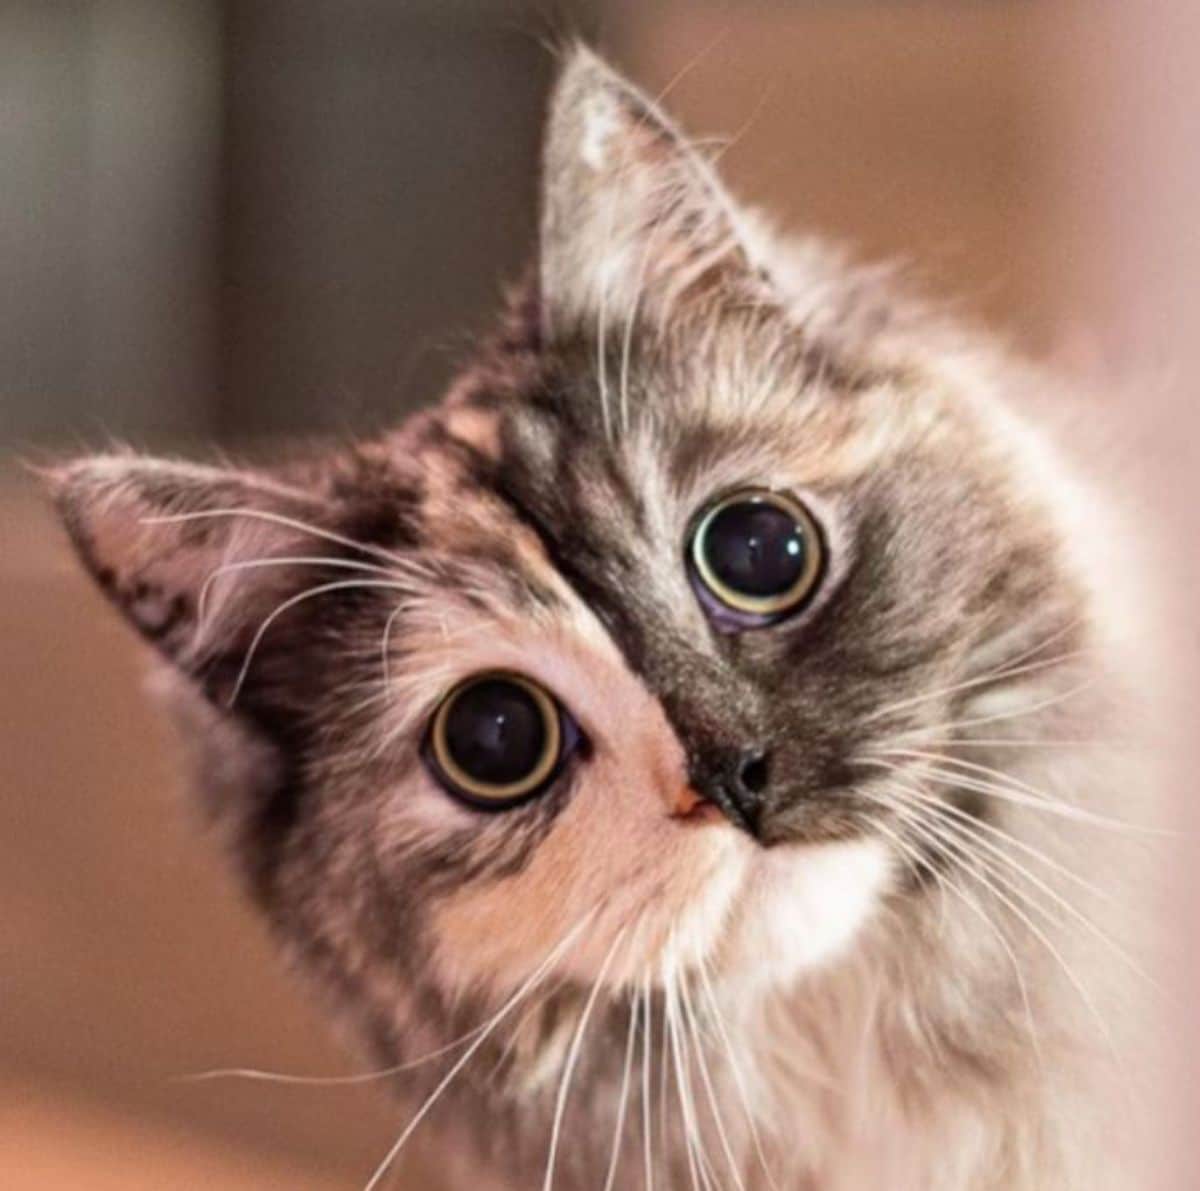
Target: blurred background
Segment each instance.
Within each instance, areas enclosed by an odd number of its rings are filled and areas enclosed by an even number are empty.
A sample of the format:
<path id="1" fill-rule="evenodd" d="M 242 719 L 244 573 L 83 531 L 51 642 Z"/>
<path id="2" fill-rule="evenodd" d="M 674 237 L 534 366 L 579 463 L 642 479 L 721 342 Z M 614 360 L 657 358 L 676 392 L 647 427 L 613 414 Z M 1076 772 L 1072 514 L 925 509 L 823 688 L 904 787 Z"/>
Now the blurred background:
<path id="1" fill-rule="evenodd" d="M 722 167 L 739 195 L 880 256 L 907 260 L 929 289 L 1026 349 L 1095 382 L 1097 418 L 1112 418 L 1143 481 L 1130 496 L 1176 542 L 1175 631 L 1193 683 L 1198 637 L 1186 600 L 1197 584 L 1200 213 L 1200 13 L 1192 1 L 814 0 L 804 3 L 603 0 L 548 6 L 452 0 L 0 0 L 0 1186 L 15 1188 L 354 1188 L 364 1181 L 399 1125 L 390 1106 L 369 1089 L 182 1082 L 181 1075 L 228 1065 L 327 1075 L 351 1069 L 299 988 L 288 981 L 178 798 L 168 736 L 144 699 L 133 640 L 83 581 L 17 460 L 119 440 L 159 449 L 256 451 L 277 440 L 376 429 L 434 397 L 532 242 L 539 116 L 553 63 L 542 42 L 562 27 L 584 32 L 700 134 L 731 137 Z M 1200 755 L 1176 759 L 1181 816 L 1193 830 L 1189 776 Z M 436 1187 L 418 1161 L 395 1185 Z M 1200 1167 L 1185 1155 L 1178 1187 L 1200 1187 Z M 1195 938 L 1197 891 L 1188 889 L 1187 937 Z"/>

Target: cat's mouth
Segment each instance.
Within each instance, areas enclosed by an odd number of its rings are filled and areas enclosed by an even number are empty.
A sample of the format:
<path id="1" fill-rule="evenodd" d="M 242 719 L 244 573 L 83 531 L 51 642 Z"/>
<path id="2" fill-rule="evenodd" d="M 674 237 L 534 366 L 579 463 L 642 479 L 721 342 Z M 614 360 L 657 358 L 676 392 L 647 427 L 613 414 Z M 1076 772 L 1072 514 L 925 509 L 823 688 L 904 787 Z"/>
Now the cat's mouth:
<path id="1" fill-rule="evenodd" d="M 723 827 L 736 830 L 754 844 L 764 849 L 774 849 L 789 846 L 802 847 L 823 844 L 853 842 L 868 835 L 861 817 L 850 816 L 833 807 L 799 806 L 790 813 L 750 817 L 741 812 L 735 805 L 732 809 L 698 792 L 688 785 L 681 789 L 671 812 L 671 817 L 686 828 Z"/>

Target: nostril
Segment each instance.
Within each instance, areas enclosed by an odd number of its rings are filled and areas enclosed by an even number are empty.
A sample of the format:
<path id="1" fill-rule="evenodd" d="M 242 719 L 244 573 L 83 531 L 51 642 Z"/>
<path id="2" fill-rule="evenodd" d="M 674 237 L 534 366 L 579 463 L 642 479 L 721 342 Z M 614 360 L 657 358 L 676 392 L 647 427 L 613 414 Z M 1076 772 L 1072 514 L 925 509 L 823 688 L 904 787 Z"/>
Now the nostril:
<path id="1" fill-rule="evenodd" d="M 761 793 L 767 785 L 769 774 L 767 759 L 765 754 L 758 752 L 744 754 L 739 764 L 737 775 L 738 784 L 745 791 L 752 794 Z"/>

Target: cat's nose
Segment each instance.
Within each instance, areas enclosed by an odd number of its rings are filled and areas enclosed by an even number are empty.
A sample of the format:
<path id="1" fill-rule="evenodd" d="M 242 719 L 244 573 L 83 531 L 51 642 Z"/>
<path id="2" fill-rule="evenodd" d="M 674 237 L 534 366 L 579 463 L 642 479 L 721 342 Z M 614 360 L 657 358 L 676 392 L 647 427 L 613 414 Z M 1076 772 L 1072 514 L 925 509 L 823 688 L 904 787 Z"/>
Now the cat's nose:
<path id="1" fill-rule="evenodd" d="M 768 753 L 760 747 L 749 746 L 741 749 L 725 749 L 710 751 L 692 767 L 692 783 L 697 792 L 717 806 L 733 824 L 758 838 L 770 774 Z"/>

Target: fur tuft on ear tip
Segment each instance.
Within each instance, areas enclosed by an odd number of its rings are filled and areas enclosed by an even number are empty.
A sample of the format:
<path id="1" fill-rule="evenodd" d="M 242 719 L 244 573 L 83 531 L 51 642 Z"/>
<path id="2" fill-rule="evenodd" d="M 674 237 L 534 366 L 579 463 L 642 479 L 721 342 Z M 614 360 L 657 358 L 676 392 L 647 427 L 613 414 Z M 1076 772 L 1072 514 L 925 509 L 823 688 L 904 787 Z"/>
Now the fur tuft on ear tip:
<path id="1" fill-rule="evenodd" d="M 54 504 L 75 548 L 94 575 L 103 568 L 95 561 L 91 526 L 104 509 L 119 499 L 122 478 L 134 464 L 136 457 L 132 451 L 80 457 L 30 469 L 43 486 Z"/>

